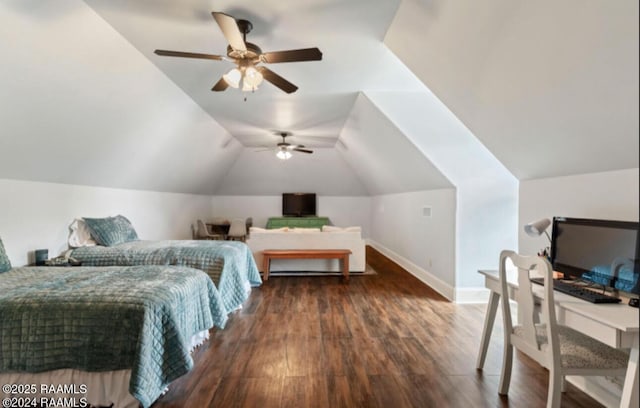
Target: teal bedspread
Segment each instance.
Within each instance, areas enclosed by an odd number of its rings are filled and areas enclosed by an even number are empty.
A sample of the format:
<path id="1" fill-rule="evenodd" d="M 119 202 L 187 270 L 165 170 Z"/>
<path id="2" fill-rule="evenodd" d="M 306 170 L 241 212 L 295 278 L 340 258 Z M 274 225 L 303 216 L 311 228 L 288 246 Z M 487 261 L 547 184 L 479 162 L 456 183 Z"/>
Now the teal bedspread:
<path id="1" fill-rule="evenodd" d="M 250 249 L 245 243 L 234 241 L 190 240 L 164 240 L 160 241 L 133 241 L 109 247 L 101 246 L 75 248 L 69 255 L 81 261 L 85 266 L 105 266 L 160 265 L 171 265 L 186 266 L 202 270 L 209 275 L 220 293 L 224 305 L 228 313 L 240 307 L 247 299 L 253 286 L 259 286 L 262 282 Z"/>
<path id="2" fill-rule="evenodd" d="M 15 268 L 0 275 L 0 372 L 39 372 L 65 368 L 73 368 L 85 371 L 104 371 L 131 369 L 130 393 L 146 408 L 158 397 L 169 383 L 189 371 L 194 364 L 189 351 L 191 336 L 214 326 L 223 328 L 228 318 L 218 292 L 206 274 L 193 268 L 157 266 L 132 267 L 35 267 Z"/>

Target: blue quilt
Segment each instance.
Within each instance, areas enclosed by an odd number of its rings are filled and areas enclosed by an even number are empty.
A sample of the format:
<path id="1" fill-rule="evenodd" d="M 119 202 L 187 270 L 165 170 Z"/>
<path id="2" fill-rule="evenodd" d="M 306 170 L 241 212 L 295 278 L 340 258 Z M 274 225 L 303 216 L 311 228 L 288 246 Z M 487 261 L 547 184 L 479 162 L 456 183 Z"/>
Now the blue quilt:
<path id="1" fill-rule="evenodd" d="M 161 241 L 133 241 L 108 247 L 102 246 L 82 247 L 73 250 L 70 255 L 87 266 L 122 266 L 145 265 L 171 265 L 186 266 L 199 269 L 207 273 L 217 287 L 228 314 L 237 309 L 248 299 L 252 286 L 259 286 L 262 282 L 251 251 L 245 243 L 234 241 L 193 240 L 163 240 Z"/>
<path id="2" fill-rule="evenodd" d="M 214 326 L 224 327 L 227 317 L 218 292 L 210 279 L 201 271 L 186 267 L 144 266 L 99 268 L 87 267 L 34 267 L 16 268 L 0 275 L 0 372 L 39 372 L 65 368 L 73 368 L 85 371 L 104 371 L 131 369 L 130 392 L 145 408 L 157 399 L 168 384 L 190 370 L 194 364 L 189 351 L 191 336 Z"/>

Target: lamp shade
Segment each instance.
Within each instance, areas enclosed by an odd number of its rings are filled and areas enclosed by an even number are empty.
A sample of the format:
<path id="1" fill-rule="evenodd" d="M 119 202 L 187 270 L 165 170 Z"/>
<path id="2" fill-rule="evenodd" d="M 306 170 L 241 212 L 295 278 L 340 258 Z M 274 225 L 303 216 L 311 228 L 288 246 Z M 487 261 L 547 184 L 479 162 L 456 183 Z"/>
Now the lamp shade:
<path id="1" fill-rule="evenodd" d="M 540 235 L 545 232 L 547 228 L 551 225 L 551 221 L 547 218 L 545 218 L 534 222 L 526 224 L 524 227 L 525 232 L 530 236 L 535 237 Z"/>
<path id="2" fill-rule="evenodd" d="M 252 91 L 256 90 L 263 80 L 263 76 L 256 68 L 252 67 L 248 67 L 245 72 L 243 83 L 243 91 Z"/>
<path id="3" fill-rule="evenodd" d="M 287 160 L 291 158 L 292 156 L 291 152 L 290 152 L 285 149 L 280 149 L 276 154 L 277 157 L 282 160 Z"/>
<path id="4" fill-rule="evenodd" d="M 231 69 L 227 74 L 223 75 L 223 78 L 228 85 L 234 88 L 238 88 L 240 83 L 240 81 L 242 78 L 242 73 L 236 68 Z"/>

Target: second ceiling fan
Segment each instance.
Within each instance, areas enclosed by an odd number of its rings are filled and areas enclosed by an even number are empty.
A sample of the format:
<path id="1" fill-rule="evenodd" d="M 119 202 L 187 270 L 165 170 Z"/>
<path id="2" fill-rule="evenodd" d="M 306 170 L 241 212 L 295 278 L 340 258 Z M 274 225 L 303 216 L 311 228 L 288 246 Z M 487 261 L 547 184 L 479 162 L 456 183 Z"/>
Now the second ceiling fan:
<path id="1" fill-rule="evenodd" d="M 287 143 L 286 137 L 292 136 L 292 132 L 280 131 L 276 131 L 273 133 L 277 136 L 282 138 L 282 141 L 276 144 L 275 151 L 278 158 L 282 160 L 287 160 L 292 157 L 292 152 L 299 152 L 308 154 L 312 154 L 313 150 L 308 149 L 303 145 Z M 264 149 L 260 149 L 259 152 L 264 151 L 272 150 L 273 148 L 264 146 Z"/>
<path id="2" fill-rule="evenodd" d="M 229 87 L 240 88 L 244 91 L 255 91 L 262 81 L 266 80 L 287 93 L 293 93 L 299 88 L 260 63 L 280 63 L 322 60 L 322 53 L 317 47 L 312 48 L 289 50 L 263 53 L 261 49 L 256 45 L 246 41 L 246 36 L 253 27 L 251 22 L 241 19 L 237 20 L 231 16 L 220 12 L 211 13 L 229 44 L 227 48 L 227 56 L 155 49 L 157 55 L 166 56 L 218 60 L 228 60 L 236 63 L 236 67 L 223 76 L 213 87 L 211 91 L 224 91 Z"/>

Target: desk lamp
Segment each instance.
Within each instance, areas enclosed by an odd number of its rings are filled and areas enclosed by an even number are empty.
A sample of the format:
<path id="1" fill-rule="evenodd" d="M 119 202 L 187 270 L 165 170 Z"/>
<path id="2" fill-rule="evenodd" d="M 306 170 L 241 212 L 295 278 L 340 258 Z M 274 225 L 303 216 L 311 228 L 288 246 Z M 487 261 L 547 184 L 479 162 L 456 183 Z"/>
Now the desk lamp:
<path id="1" fill-rule="evenodd" d="M 551 238 L 546 230 L 551 224 L 551 222 L 548 218 L 544 218 L 537 221 L 526 224 L 524 228 L 525 232 L 530 236 L 535 237 L 540 236 L 544 232 L 548 239 L 551 244 Z M 550 252 L 546 248 L 541 252 L 537 254 L 540 256 L 543 256 L 549 259 Z"/>
<path id="2" fill-rule="evenodd" d="M 530 236 L 534 237 L 539 236 L 544 232 L 550 243 L 551 239 L 549 235 L 546 230 L 551 224 L 551 222 L 548 218 L 544 218 L 537 221 L 530 223 L 526 224 L 524 228 L 525 232 Z"/>

